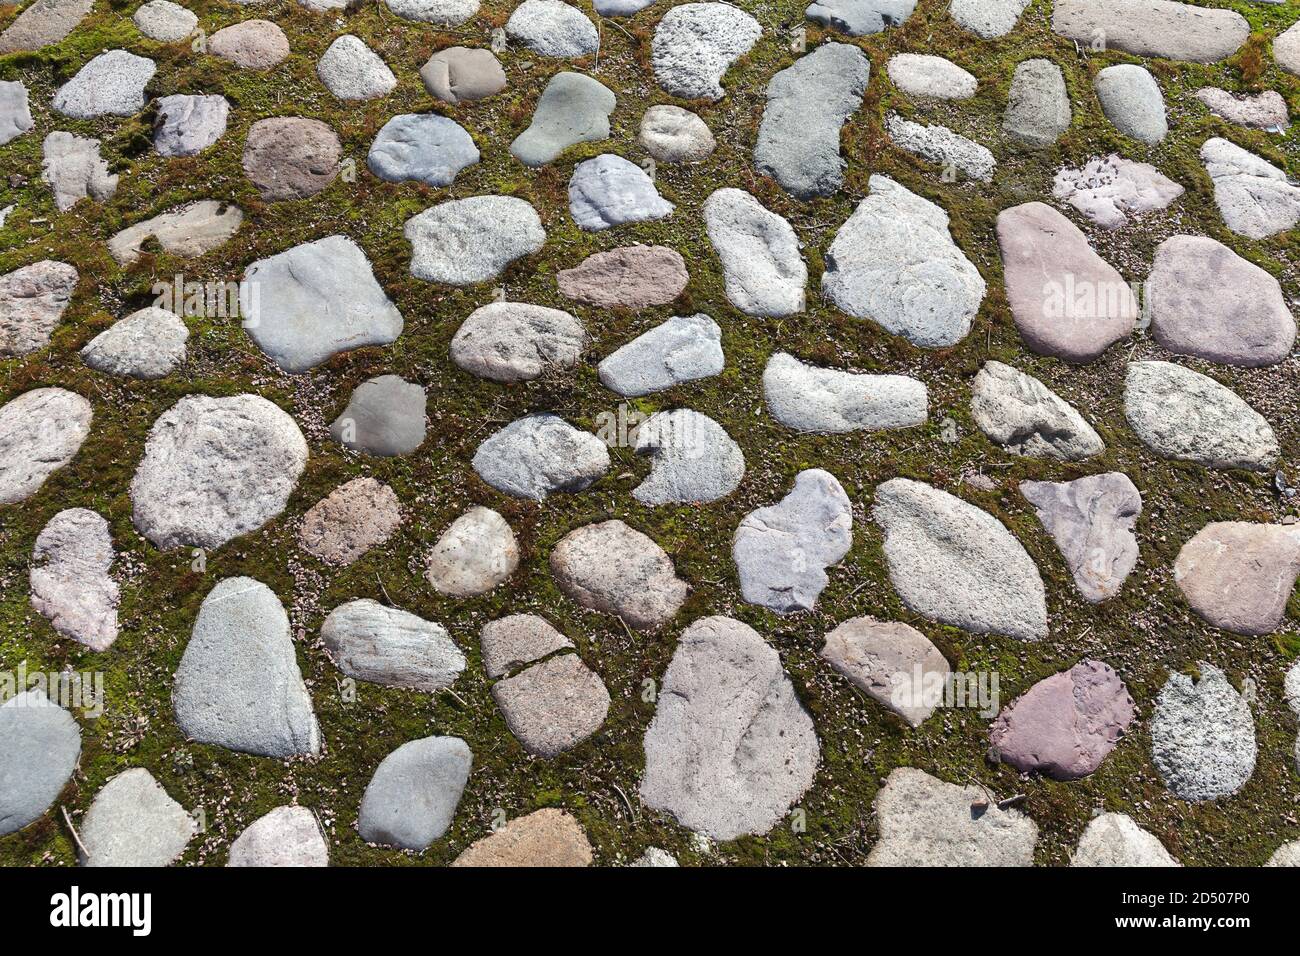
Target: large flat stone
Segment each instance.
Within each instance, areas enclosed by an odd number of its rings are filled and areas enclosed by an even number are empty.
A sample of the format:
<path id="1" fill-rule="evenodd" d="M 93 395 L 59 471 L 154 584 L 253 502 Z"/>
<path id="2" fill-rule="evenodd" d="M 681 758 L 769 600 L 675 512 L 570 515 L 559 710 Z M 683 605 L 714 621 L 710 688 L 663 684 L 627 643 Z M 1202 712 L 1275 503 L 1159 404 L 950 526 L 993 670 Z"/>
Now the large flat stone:
<path id="1" fill-rule="evenodd" d="M 1144 290 L 1152 335 L 1168 351 L 1232 365 L 1254 367 L 1277 364 L 1288 356 L 1296 339 L 1296 321 L 1285 301 L 1277 279 L 1217 241 L 1208 237 L 1179 235 L 1167 239 L 1157 248 L 1153 265 Z"/>
<path id="2" fill-rule="evenodd" d="M 870 74 L 870 61 L 859 47 L 840 43 L 827 43 L 775 75 L 767 86 L 765 107 L 754 150 L 755 169 L 774 178 L 785 190 L 801 200 L 836 193 L 842 183 L 846 163 L 840 153 L 841 128 L 861 105 Z"/>
<path id="3" fill-rule="evenodd" d="M 181 399 L 155 421 L 145 442 L 144 454 L 129 488 L 133 507 L 132 520 L 137 530 L 162 550 L 183 546 L 216 549 L 233 538 L 254 531 L 282 512 L 307 463 L 308 446 L 294 419 L 270 401 L 250 393 L 218 398 L 194 394 Z"/>
<path id="4" fill-rule="evenodd" d="M 1300 525 L 1276 525 L 1241 522 L 1214 522 L 1205 526 L 1182 547 L 1174 565 L 1174 579 L 1192 609 L 1213 626 L 1241 634 L 1262 635 L 1276 632 L 1282 625 L 1286 607 L 1300 572 Z"/>
<path id="5" fill-rule="evenodd" d="M 1166 0 L 1057 0 L 1053 7 L 1052 30 L 1086 47 L 1101 38 L 1107 48 L 1141 56 L 1210 63 L 1225 59 L 1237 51 L 1249 36 L 1250 28 L 1247 19 L 1232 10 L 1210 8 Z"/>
<path id="6" fill-rule="evenodd" d="M 1031 351 L 1078 363 L 1090 362 L 1116 342 L 1130 335 L 1139 316 L 1137 298 L 1120 273 L 1103 260 L 1092 248 L 1083 232 L 1058 211 L 1038 201 L 1004 209 L 997 218 L 997 236 L 1003 262 L 1007 298 L 1019 332 Z"/>
<path id="7" fill-rule="evenodd" d="M 1021 544 L 994 516 L 971 504 L 924 483 L 897 478 L 878 486 L 871 514 L 884 532 L 884 552 L 891 581 L 907 607 L 929 618 L 976 633 L 999 633 L 1027 641 L 1047 636 L 1048 624 L 1044 585 L 1037 568 Z"/>
<path id="8" fill-rule="evenodd" d="M 1169 362 L 1144 361 L 1130 363 L 1125 383 L 1124 408 L 1127 421 L 1144 444 L 1161 457 L 1194 462 L 1213 468 L 1242 468 L 1257 471 L 1270 470 L 1279 455 L 1279 443 L 1269 423 L 1234 392 L 1208 376 Z"/>
<path id="9" fill-rule="evenodd" d="M 343 351 L 394 342 L 404 329 L 404 318 L 376 280 L 368 257 L 352 239 L 339 234 L 292 247 L 281 253 L 254 262 L 246 269 L 239 293 L 244 326 L 250 337 L 281 368 L 295 373 L 311 369 Z"/>
<path id="10" fill-rule="evenodd" d="M 839 229 L 825 257 L 826 269 L 822 278 L 823 292 L 837 308 L 853 317 L 872 320 L 888 331 L 924 348 L 947 348 L 965 338 L 986 291 L 983 277 L 949 235 L 949 218 L 943 209 L 881 174 L 870 176 L 870 195 L 861 201 L 849 219 Z"/>
<path id="11" fill-rule="evenodd" d="M 655 714 L 645 735 L 646 770 L 639 790 L 646 807 L 670 813 L 681 825 L 717 840 L 730 840 L 746 834 L 762 834 L 771 830 L 812 784 L 821 754 L 813 722 L 799 699 L 775 649 L 746 624 L 719 615 L 694 622 L 681 636 L 663 681 Z"/>
<path id="12" fill-rule="evenodd" d="M 867 866 L 889 867 L 900 866 L 986 867 L 1031 866 L 1039 829 L 1033 820 L 1015 808 L 1002 809 L 990 802 L 989 791 L 979 785 L 952 785 L 913 767 L 900 767 L 892 771 L 874 799 L 880 837 L 867 858 Z"/>

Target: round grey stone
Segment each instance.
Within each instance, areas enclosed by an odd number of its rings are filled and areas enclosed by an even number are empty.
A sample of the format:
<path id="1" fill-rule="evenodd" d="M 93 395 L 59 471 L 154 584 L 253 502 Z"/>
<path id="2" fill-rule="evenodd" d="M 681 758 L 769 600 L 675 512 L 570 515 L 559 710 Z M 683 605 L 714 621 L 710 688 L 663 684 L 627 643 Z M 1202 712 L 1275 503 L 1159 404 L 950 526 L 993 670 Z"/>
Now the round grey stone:
<path id="1" fill-rule="evenodd" d="M 441 100 L 455 105 L 485 98 L 507 88 L 507 78 L 497 58 L 490 50 L 478 48 L 452 47 L 435 52 L 419 71 L 428 92 Z"/>
<path id="2" fill-rule="evenodd" d="M 560 0 L 524 0 L 512 13 L 505 26 L 507 36 L 512 40 L 543 56 L 562 58 L 575 58 L 595 54 L 599 48 L 599 34 L 594 24 L 577 8 Z"/>
<path id="3" fill-rule="evenodd" d="M 396 340 L 404 328 L 404 318 L 376 280 L 366 254 L 353 240 L 340 234 L 289 248 L 284 252 L 253 262 L 246 270 L 240 288 L 240 305 L 246 331 L 258 346 L 284 371 L 301 372 L 321 364 L 340 352 L 372 345 L 386 345 Z"/>
<path id="4" fill-rule="evenodd" d="M 456 519 L 438 540 L 428 557 L 426 565 L 426 578 L 440 593 L 457 598 L 468 598 L 488 593 L 511 576 L 519 566 L 519 549 L 513 530 L 499 513 L 484 507 L 474 507 Z"/>
<path id="5" fill-rule="evenodd" d="M 1004 36 L 1014 28 L 1030 0 L 952 0 L 948 11 L 953 20 L 965 29 L 987 39 Z"/>
<path id="6" fill-rule="evenodd" d="M 1148 144 L 1161 142 L 1169 131 L 1163 95 L 1154 77 L 1143 67 L 1133 64 L 1120 64 L 1101 69 L 1094 80 L 1094 87 L 1105 114 L 1121 133 Z"/>
<path id="7" fill-rule="evenodd" d="M 328 848 L 325 837 L 315 815 L 310 809 L 299 806 L 282 806 L 274 809 L 251 824 L 231 845 L 227 867 L 328 867 Z"/>
<path id="8" fill-rule="evenodd" d="M 343 412 L 330 426 L 330 435 L 346 447 L 371 455 L 389 457 L 411 454 L 425 441 L 427 396 L 422 386 L 407 381 L 396 375 L 383 375 L 368 380 L 356 388 Z"/>
<path id="9" fill-rule="evenodd" d="M 155 421 L 146 440 L 144 454 L 130 486 L 135 528 L 162 550 L 184 546 L 215 549 L 235 537 L 255 530 L 282 512 L 307 462 L 307 443 L 293 418 L 268 400 L 248 393 L 220 398 L 192 394 L 181 399 Z"/>
<path id="10" fill-rule="evenodd" d="M 649 108 L 643 115 L 639 129 L 638 141 L 656 161 L 671 163 L 691 163 L 703 161 L 712 153 L 716 145 L 715 139 L 707 125 L 698 115 L 680 107 L 669 105 L 657 105 Z"/>
<path id="11" fill-rule="evenodd" d="M 278 597 L 265 584 L 244 576 L 222 580 L 205 597 L 175 676 L 173 702 L 179 729 L 190 739 L 244 753 L 281 759 L 297 755 L 317 755 L 321 748 L 320 730 L 297 662 L 288 617 Z"/>
<path id="12" fill-rule="evenodd" d="M 538 378 L 549 368 L 570 368 L 576 365 L 587 337 L 581 323 L 567 312 L 527 303 L 509 302 L 494 302 L 473 311 L 453 336 L 450 346 L 450 356 L 457 366 L 480 377 L 499 382 L 529 381 Z"/>
<path id="13" fill-rule="evenodd" d="M 358 37 L 347 34 L 335 39 L 317 63 L 317 74 L 328 90 L 340 100 L 368 100 L 385 96 L 396 87 L 396 78 L 385 62 Z"/>
<path id="14" fill-rule="evenodd" d="M 1014 72 L 1003 123 L 1004 130 L 1014 138 L 1032 146 L 1050 146 L 1069 127 L 1071 120 L 1070 102 L 1061 68 L 1050 60 L 1032 59 L 1021 62 Z"/>
<path id="15" fill-rule="evenodd" d="M 144 35 L 159 42 L 172 43 L 185 39 L 193 33 L 199 18 L 186 8 L 168 0 L 151 0 L 138 8 L 132 18 L 135 25 Z"/>
<path id="16" fill-rule="evenodd" d="M 358 819 L 358 831 L 364 841 L 421 852 L 446 833 L 452 822 L 470 773 L 473 758 L 469 746 L 460 738 L 434 736 L 402 744 L 381 762 L 364 793 Z"/>
<path id="17" fill-rule="evenodd" d="M 512 261 L 539 251 L 545 242 L 546 235 L 536 210 L 524 200 L 512 197 L 488 195 L 445 202 L 420 213 L 406 222 L 404 234 L 412 246 L 411 275 L 421 279 L 460 286 L 488 281 L 500 275 Z"/>
<path id="18" fill-rule="evenodd" d="M 976 93 L 977 81 L 975 76 L 945 58 L 928 54 L 900 53 L 891 57 L 887 63 L 886 70 L 890 79 L 896 88 L 912 97 L 951 100 L 968 99 Z"/>
<path id="19" fill-rule="evenodd" d="M 189 331 L 185 324 L 175 313 L 156 307 L 148 307 L 128 315 L 94 338 L 80 352 L 83 361 L 90 367 L 108 374 L 149 380 L 162 378 L 174 370 L 185 358 Z"/>
<path id="20" fill-rule="evenodd" d="M 610 461 L 606 445 L 596 436 L 573 427 L 557 416 L 543 413 L 525 416 L 497 431 L 480 445 L 472 460 L 473 469 L 489 485 L 512 496 L 542 501 L 551 493 L 581 491 L 601 477 L 609 469 Z"/>
<path id="21" fill-rule="evenodd" d="M 81 752 L 81 738 L 78 723 L 66 710 L 49 700 L 41 689 L 24 690 L 0 705 L 0 836 L 18 831 L 40 818 L 53 804 L 75 770 Z"/>
<path id="22" fill-rule="evenodd" d="M 209 38 L 207 46 L 208 52 L 228 61 L 245 70 L 268 70 L 285 60 L 290 52 L 288 40 L 282 29 L 276 23 L 262 19 L 250 19 L 220 29 Z"/>

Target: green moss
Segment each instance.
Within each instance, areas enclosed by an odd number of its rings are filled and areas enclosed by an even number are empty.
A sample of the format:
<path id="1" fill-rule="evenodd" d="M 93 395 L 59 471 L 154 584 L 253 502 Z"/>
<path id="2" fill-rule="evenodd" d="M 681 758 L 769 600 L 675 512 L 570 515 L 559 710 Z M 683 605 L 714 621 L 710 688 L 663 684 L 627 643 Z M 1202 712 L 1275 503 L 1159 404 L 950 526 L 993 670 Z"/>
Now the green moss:
<path id="1" fill-rule="evenodd" d="M 727 77 L 723 102 L 694 104 L 720 145 L 703 164 L 659 168 L 658 187 L 678 208 L 670 218 L 588 235 L 566 213 L 567 180 L 574 160 L 612 149 L 639 161 L 636 130 L 646 106 L 672 101 L 649 80 L 649 40 L 662 3 L 626 21 L 604 23 L 598 77 L 619 96 L 610 143 L 583 144 L 550 168 L 525 170 L 507 154 L 549 77 L 571 65 L 515 51 L 504 55 L 511 89 L 479 104 L 451 110 L 425 94 L 416 71 L 432 51 L 455 43 L 481 45 L 512 5 L 491 3 L 465 27 L 447 31 L 399 20 L 378 3 L 336 18 L 276 0 L 252 10 L 209 0 L 191 3 L 207 32 L 253 15 L 277 20 L 291 37 L 291 58 L 268 73 L 241 72 L 209 55 L 141 39 L 128 20 L 135 2 L 102 3 L 74 35 L 49 51 L 0 58 L 0 78 L 22 77 L 32 92 L 38 128 L 0 149 L 0 166 L 17 179 L 0 180 L 0 204 L 19 203 L 0 236 L 0 272 L 46 257 L 74 263 L 83 279 L 49 350 L 0 364 L 0 402 L 42 384 L 82 392 L 96 407 L 92 435 L 76 459 L 23 506 L 0 510 L 0 668 L 103 670 L 109 705 L 102 719 L 84 722 L 82 766 L 60 802 L 77 818 L 110 775 L 145 765 L 184 806 L 203 810 L 208 829 L 184 861 L 222 864 L 230 840 L 258 816 L 293 799 L 321 813 L 338 864 L 445 864 L 500 817 L 561 805 L 581 819 L 603 864 L 633 859 L 653 843 L 691 864 L 860 864 L 873 841 L 872 797 L 892 768 L 912 764 L 953 782 L 979 781 L 1002 796 L 1020 792 L 1042 832 L 1039 862 L 1063 863 L 1094 808 L 1130 811 L 1186 863 L 1253 864 L 1296 836 L 1295 721 L 1281 701 L 1281 675 L 1300 643 L 1292 624 L 1276 639 L 1235 637 L 1208 627 L 1188 611 L 1170 577 L 1177 549 L 1208 520 L 1274 520 L 1285 510 L 1266 476 L 1214 472 L 1152 458 L 1126 427 L 1120 402 L 1125 361 L 1159 352 L 1143 337 L 1080 369 L 1026 353 L 1009 316 L 993 228 L 1000 209 L 1048 194 L 1055 169 L 1110 150 L 1153 163 L 1188 189 L 1168 214 L 1093 241 L 1130 280 L 1143 278 L 1156 244 L 1175 231 L 1210 234 L 1279 277 L 1292 301 L 1300 294 L 1300 241 L 1294 233 L 1252 243 L 1224 228 L 1197 152 L 1208 135 L 1224 135 L 1300 176 L 1297 136 L 1238 130 L 1215 120 L 1191 95 L 1200 85 L 1279 90 L 1300 115 L 1300 80 L 1277 71 L 1265 46 L 1262 67 L 1243 55 L 1225 66 L 1149 62 L 1166 92 L 1173 132 L 1156 148 L 1124 139 L 1102 116 L 1090 86 L 1098 68 L 1135 57 L 1084 52 L 1048 31 L 1049 4 L 1036 0 L 1009 37 L 984 42 L 953 27 L 942 0 L 923 0 L 906 26 L 853 41 L 870 53 L 874 73 L 865 104 L 842 137 L 849 168 L 841 194 L 801 204 L 755 173 L 750 157 L 769 76 L 795 60 L 787 41 L 805 3 L 781 0 L 760 7 L 765 37 Z M 643 508 L 628 495 L 648 466 L 623 448 L 607 476 L 586 492 L 536 505 L 506 498 L 481 483 L 467 464 L 481 439 L 522 413 L 547 408 L 589 428 L 618 402 L 600 386 L 592 366 L 510 387 L 477 380 L 449 363 L 446 346 L 461 320 L 495 295 L 492 285 L 454 290 L 411 278 L 403 222 L 443 199 L 490 192 L 520 196 L 537 205 L 549 233 L 546 246 L 500 279 L 508 297 L 573 310 L 591 331 L 593 360 L 673 314 L 707 311 L 724 327 L 725 373 L 630 403 L 644 413 L 686 404 L 716 419 L 743 447 L 749 472 L 735 495 L 707 507 Z M 915 731 L 849 686 L 819 659 L 823 634 L 857 614 L 908 621 L 932 638 L 958 668 L 997 670 L 1004 701 L 1084 657 L 1100 657 L 1120 670 L 1146 718 L 1167 675 L 1207 660 L 1258 684 L 1259 768 L 1237 797 L 1196 807 L 1171 799 L 1152 767 L 1142 723 L 1093 776 L 1071 783 L 1024 779 L 985 760 L 987 722 L 970 710 L 942 712 Z M 686 831 L 637 802 L 642 736 L 655 708 L 643 698 L 645 682 L 661 680 L 682 625 L 719 612 L 754 625 L 778 650 L 817 726 L 824 757 L 814 786 L 799 804 L 808 822 L 702 852 Z M 408 322 L 394 346 L 346 353 L 305 377 L 278 374 L 232 320 L 194 319 L 187 366 L 161 383 L 112 381 L 81 366 L 76 351 L 113 320 L 152 301 L 155 278 L 237 279 L 251 260 L 336 232 L 357 240 Z M 150 424 L 183 394 L 259 392 L 295 414 L 312 444 L 309 468 L 281 519 L 212 553 L 200 574 L 187 551 L 160 553 L 133 531 L 128 487 Z M 186 742 L 175 727 L 169 687 L 200 602 L 218 579 L 242 573 L 264 581 L 286 600 L 327 745 L 322 758 L 280 763 Z M 869 509 L 875 485 L 899 474 L 952 490 L 996 515 L 1025 543 L 1046 581 L 1053 634 L 1037 645 L 969 634 L 917 618 L 891 589 Z M 972 334 L 956 348 L 925 353 L 828 307 L 817 292 L 823 252 L 876 173 L 890 176 L 949 210 L 954 235 L 990 286 Z M 582 746 L 549 762 L 528 757 L 505 728 L 479 661 L 477 630 L 496 615 L 541 612 L 573 639 L 613 696 L 606 726 Z M 729 540 L 744 513 L 782 497 L 801 468 L 827 467 L 844 483 L 856 509 L 855 544 L 812 613 L 784 618 L 740 602 Z M 564 598 L 546 569 L 551 546 L 575 526 L 619 516 L 660 542 L 694 590 L 674 628 L 637 636 Z M 1111 468 L 1127 472 L 1144 494 L 1140 564 L 1119 598 L 1094 607 L 1077 596 L 1059 554 L 1015 488 L 1020 479 L 1066 479 Z M 125 574 L 121 639 L 96 655 L 57 635 L 27 604 L 26 572 L 35 535 L 60 508 L 91 506 L 109 518 Z M 873 435 L 795 436 L 765 415 L 760 384 L 764 363 L 778 349 L 833 367 L 912 373 L 929 384 L 933 419 L 922 429 Z M 350 703 L 316 636 L 325 612 L 354 597 L 376 597 L 446 625 L 471 661 L 452 693 L 423 695 L 362 684 Z M 164 160 L 149 149 L 150 117 L 72 121 L 47 111 L 53 90 L 99 50 L 120 45 L 159 61 L 150 93 L 221 92 L 233 105 L 228 135 L 199 158 Z M 784 320 L 757 320 L 730 307 L 699 213 L 704 197 L 722 185 L 746 188 L 798 227 L 812 274 L 808 312 Z M 377 763 L 401 742 L 434 733 L 463 736 L 476 754 L 472 779 L 450 833 L 421 856 L 365 846 L 354 831 L 359 799 Z M 988 444 L 969 418 L 968 381 L 987 358 L 1013 362 L 1083 408 L 1107 443 L 1106 454 L 1084 466 L 1011 458 Z M 265 204 L 240 170 L 241 150 L 250 124 L 275 114 L 324 118 L 338 132 L 358 174 L 305 201 Z M 692 279 L 678 303 L 637 313 L 575 307 L 557 294 L 554 275 L 593 252 L 635 242 L 670 244 L 686 257 Z M 339 483 L 365 473 L 392 485 L 409 517 L 396 539 L 343 570 L 330 570 L 297 550 L 296 520 Z M 421 577 L 424 555 L 450 521 L 472 503 L 499 509 L 519 534 L 524 564 L 509 584 L 482 598 L 459 602 L 436 595 Z M 323 434 L 358 382 L 388 371 L 422 382 L 430 391 L 430 438 L 416 455 L 394 461 L 345 454 Z M 364 170 L 370 140 L 391 115 L 433 109 L 469 128 L 484 157 L 446 190 L 378 182 Z M 195 262 L 158 253 L 120 270 L 103 244 L 115 231 L 196 197 L 236 201 L 248 219 L 233 241 Z M 1039 55 L 1062 65 L 1074 104 L 1074 123 L 1055 149 L 1023 153 L 1002 140 L 1000 116 L 1016 62 Z M 40 140 L 55 128 L 99 137 L 122 180 L 113 201 L 57 214 L 40 180 Z M 882 121 L 891 109 L 926 123 L 939 122 L 991 145 L 1001 164 L 994 184 L 944 183 L 931 165 L 889 147 Z M 314 62 L 341 32 L 357 33 L 394 67 L 400 86 L 378 103 L 338 104 L 315 79 Z M 889 55 L 906 50 L 943 54 L 981 78 L 979 93 L 966 103 L 921 105 L 893 92 L 883 73 Z M 1272 420 L 1289 460 L 1297 444 L 1291 369 L 1242 370 L 1200 367 L 1245 395 Z M 75 848 L 56 813 L 0 841 L 0 864 L 72 863 Z M 1295 15 L 1290 8 L 1221 1 L 1273 36 Z M 979 470 L 997 483 L 989 492 L 961 480 Z M 957 422 L 956 442 L 939 439 L 944 416 Z M 809 44 L 844 38 L 809 27 Z"/>

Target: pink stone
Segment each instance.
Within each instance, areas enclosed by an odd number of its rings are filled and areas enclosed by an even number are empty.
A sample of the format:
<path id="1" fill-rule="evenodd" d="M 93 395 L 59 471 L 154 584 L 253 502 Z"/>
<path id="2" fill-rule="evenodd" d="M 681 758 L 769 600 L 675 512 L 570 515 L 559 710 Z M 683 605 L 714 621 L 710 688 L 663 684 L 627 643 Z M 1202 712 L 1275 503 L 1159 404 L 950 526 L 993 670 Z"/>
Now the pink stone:
<path id="1" fill-rule="evenodd" d="M 594 254 L 572 269 L 561 271 L 557 277 L 559 289 L 566 297 L 597 306 L 637 308 L 666 304 L 677 298 L 685 288 L 689 275 L 682 256 L 669 247 L 637 245 Z"/>
<path id="2" fill-rule="evenodd" d="M 1300 525 L 1275 525 L 1240 522 L 1219 522 L 1207 525 L 1182 547 L 1174 567 L 1175 580 L 1193 610 L 1212 625 L 1241 634 L 1260 635 L 1272 633 L 1281 625 L 1287 603 L 1300 571 Z"/>
<path id="3" fill-rule="evenodd" d="M 1070 669 L 1040 681 L 1000 712 L 990 729 L 991 748 L 1004 761 L 1023 773 L 1040 772 L 1055 779 L 1074 780 L 1094 772 L 1120 739 L 1135 716 L 1135 705 L 1119 675 L 1105 663 L 1086 659 Z"/>
<path id="4" fill-rule="evenodd" d="M 1138 316 L 1137 299 L 1123 277 L 1091 248 L 1085 235 L 1061 213 L 1040 202 L 1030 202 L 1007 209 L 998 214 L 996 230 L 1004 267 L 1006 293 L 1015 323 L 1026 345 L 1034 352 L 1076 363 L 1092 362 L 1113 344 L 1131 334 Z"/>

